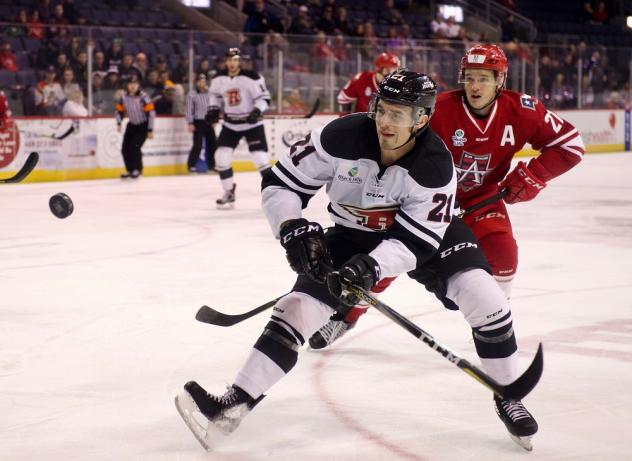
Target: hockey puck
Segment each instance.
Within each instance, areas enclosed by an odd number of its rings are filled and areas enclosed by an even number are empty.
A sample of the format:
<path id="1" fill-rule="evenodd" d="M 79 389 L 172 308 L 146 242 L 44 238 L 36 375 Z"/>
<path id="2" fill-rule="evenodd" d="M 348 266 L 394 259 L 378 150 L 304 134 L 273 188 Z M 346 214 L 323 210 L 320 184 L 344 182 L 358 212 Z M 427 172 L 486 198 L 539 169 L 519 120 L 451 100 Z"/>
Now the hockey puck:
<path id="1" fill-rule="evenodd" d="M 50 198 L 49 202 L 49 206 L 52 213 L 58 218 L 62 219 L 66 218 L 71 215 L 74 209 L 74 205 L 71 199 L 67 194 L 63 193 L 57 193 Z"/>

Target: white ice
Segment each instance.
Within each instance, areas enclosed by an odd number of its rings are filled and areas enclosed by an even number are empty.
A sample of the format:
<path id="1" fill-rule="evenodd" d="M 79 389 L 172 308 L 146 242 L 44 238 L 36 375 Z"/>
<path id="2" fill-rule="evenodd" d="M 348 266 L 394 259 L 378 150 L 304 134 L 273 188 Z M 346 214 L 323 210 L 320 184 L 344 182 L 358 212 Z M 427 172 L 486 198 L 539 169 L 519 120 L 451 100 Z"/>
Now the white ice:
<path id="1" fill-rule="evenodd" d="M 177 414 L 172 400 L 187 380 L 196 379 L 210 391 L 221 392 L 231 381 L 268 318 L 266 313 L 228 329 L 195 322 L 194 312 L 204 303 L 231 313 L 246 311 L 289 290 L 294 278 L 278 242 L 274 240 L 259 206 L 259 176 L 255 173 L 237 174 L 237 205 L 233 211 L 216 211 L 214 201 L 220 194 L 219 178 L 209 175 L 147 178 L 134 182 L 111 180 L 58 183 L 6 185 L 0 191 L 0 461 L 115 460 L 229 460 L 233 461 L 286 460 L 624 460 L 632 459 L 632 350 L 632 160 L 631 154 L 588 155 L 580 166 L 552 182 L 537 200 L 509 207 L 520 248 L 520 266 L 512 301 L 522 369 L 528 365 L 539 341 L 544 342 L 545 370 L 539 386 L 523 401 L 541 424 L 530 455 L 510 440 L 493 410 L 491 394 L 484 387 L 377 312 L 371 312 L 328 353 L 303 351 L 295 368 L 212 454 L 204 452 Z M 381 298 L 465 357 L 477 363 L 469 329 L 460 314 L 445 310 L 420 286 L 402 276 Z M 76 212 L 63 221 L 48 211 L 48 197 L 61 191 L 71 195 Z M 319 194 L 310 205 L 307 216 L 327 224 L 324 195 Z"/>

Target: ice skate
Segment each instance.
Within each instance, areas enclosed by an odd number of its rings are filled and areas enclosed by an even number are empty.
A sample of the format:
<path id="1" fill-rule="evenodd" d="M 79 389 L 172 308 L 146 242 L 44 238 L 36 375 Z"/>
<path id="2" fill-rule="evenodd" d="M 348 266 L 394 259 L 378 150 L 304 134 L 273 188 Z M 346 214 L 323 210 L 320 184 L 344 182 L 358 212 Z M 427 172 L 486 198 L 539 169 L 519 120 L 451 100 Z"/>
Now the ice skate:
<path id="1" fill-rule="evenodd" d="M 357 322 L 348 323 L 341 319 L 339 315 L 335 314 L 330 320 L 330 321 L 313 334 L 309 340 L 309 346 L 315 350 L 326 348 L 345 334 L 354 327 Z"/>
<path id="2" fill-rule="evenodd" d="M 217 208 L 220 209 L 231 209 L 234 207 L 235 197 L 236 184 L 233 184 L 231 190 L 225 191 L 223 196 L 216 200 Z"/>
<path id="3" fill-rule="evenodd" d="M 126 173 L 122 173 L 120 176 L 121 179 L 127 179 L 131 178 L 131 172 L 124 172 Z"/>
<path id="4" fill-rule="evenodd" d="M 176 396 L 175 403 L 177 409 L 185 423 L 202 446 L 209 452 L 212 448 L 213 442 L 220 435 L 227 435 L 234 431 L 239 425 L 241 421 L 253 407 L 261 401 L 265 395 L 261 395 L 258 399 L 254 399 L 237 386 L 230 386 L 222 396 L 217 396 L 207 393 L 196 381 L 190 381 L 184 385 L 184 392 Z"/>
<path id="5" fill-rule="evenodd" d="M 501 420 L 505 425 L 510 434 L 511 439 L 527 451 L 532 451 L 533 447 L 531 443 L 531 439 L 538 430 L 537 422 L 520 401 L 506 400 L 502 400 L 498 397 L 494 395 L 495 406 L 496 412 Z"/>

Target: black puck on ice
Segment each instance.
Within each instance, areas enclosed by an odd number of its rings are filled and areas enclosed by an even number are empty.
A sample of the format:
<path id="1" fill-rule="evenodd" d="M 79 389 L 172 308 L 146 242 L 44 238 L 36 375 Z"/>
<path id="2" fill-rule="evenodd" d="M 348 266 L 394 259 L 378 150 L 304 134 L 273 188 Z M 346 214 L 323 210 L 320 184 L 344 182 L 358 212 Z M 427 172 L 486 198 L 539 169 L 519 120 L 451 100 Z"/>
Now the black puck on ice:
<path id="1" fill-rule="evenodd" d="M 72 201 L 68 195 L 64 193 L 57 193 L 50 198 L 49 202 L 49 206 L 52 213 L 58 218 L 63 219 L 71 215 L 74 209 L 74 205 Z"/>

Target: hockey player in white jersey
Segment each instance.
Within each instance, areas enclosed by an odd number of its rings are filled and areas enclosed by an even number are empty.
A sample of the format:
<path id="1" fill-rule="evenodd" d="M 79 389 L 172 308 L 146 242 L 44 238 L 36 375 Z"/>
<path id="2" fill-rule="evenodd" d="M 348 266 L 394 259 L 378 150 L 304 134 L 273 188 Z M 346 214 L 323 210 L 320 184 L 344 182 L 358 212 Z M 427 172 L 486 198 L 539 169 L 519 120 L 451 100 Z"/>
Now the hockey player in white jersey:
<path id="1" fill-rule="evenodd" d="M 270 168 L 268 149 L 263 123 L 263 114 L 269 106 L 270 96 L 263 77 L 254 71 L 241 69 L 241 54 L 239 48 L 230 48 L 226 54 L 226 69 L 218 73 L 211 81 L 208 112 L 205 119 L 211 126 L 219 121 L 220 113 L 223 112 L 224 118 L 215 155 L 215 163 L 224 192 L 223 196 L 216 201 L 218 208 L 231 208 L 235 201 L 235 189 L 234 176 L 231 164 L 233 152 L 242 137 L 246 138 L 253 161 L 260 172 Z"/>
<path id="2" fill-rule="evenodd" d="M 471 327 L 475 346 L 485 372 L 502 385 L 514 382 L 518 376 L 516 343 L 508 301 L 490 273 L 490 269 L 469 228 L 453 214 L 457 178 L 450 153 L 444 144 L 427 125 L 435 105 L 436 85 L 427 75 L 401 70 L 382 80 L 368 113 L 358 113 L 334 120 L 293 145 L 290 150 L 264 177 L 262 185 L 263 208 L 273 232 L 285 250 L 289 264 L 298 275 L 294 288 L 275 305 L 271 318 L 227 392 L 220 396 L 209 394 L 195 381 L 188 382 L 176 399 L 176 406 L 186 423 L 203 446 L 211 449 L 213 434 L 232 432 L 248 412 L 263 399 L 265 393 L 296 365 L 299 349 L 310 336 L 327 322 L 334 311 L 343 314 L 358 301 L 343 288 L 349 283 L 375 292 L 386 287 L 393 278 L 405 272 L 436 294 L 446 307 L 459 309 Z M 502 400 L 496 396 L 495 404 L 501 418 L 514 438 L 529 449 L 528 440 L 537 430 L 537 423 L 519 401 Z M 302 218 L 302 210 L 316 193 L 324 185 L 330 201 L 328 209 L 335 226 L 325 232 L 319 223 Z M 200 413 L 207 419 L 205 425 L 199 422 Z"/>

